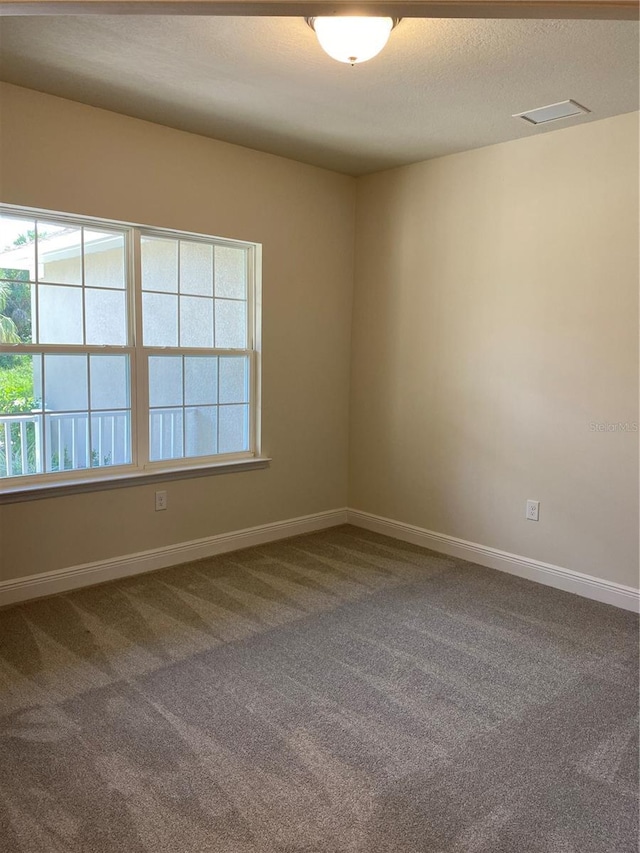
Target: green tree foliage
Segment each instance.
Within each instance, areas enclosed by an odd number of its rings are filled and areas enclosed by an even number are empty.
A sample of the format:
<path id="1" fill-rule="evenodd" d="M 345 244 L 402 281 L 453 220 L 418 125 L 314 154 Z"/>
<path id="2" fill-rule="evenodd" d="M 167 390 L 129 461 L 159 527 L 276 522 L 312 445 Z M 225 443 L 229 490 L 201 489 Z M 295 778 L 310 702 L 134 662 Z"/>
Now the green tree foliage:
<path id="1" fill-rule="evenodd" d="M 30 336 L 30 288 L 28 282 L 28 271 L 24 270 L 0 268 L 0 343 L 28 343 Z M 14 246 L 25 245 L 35 240 L 35 233 L 32 229 L 14 239 Z"/>
<path id="2" fill-rule="evenodd" d="M 10 291 L 9 284 L 5 281 L 0 281 L 0 343 L 11 344 L 20 342 L 21 340 L 17 326 L 13 318 L 9 312 L 13 306 L 9 305 L 13 287 Z M 0 270 L 0 275 L 10 272 L 10 270 Z"/>
<path id="3" fill-rule="evenodd" d="M 11 414 L 25 412 L 30 412 L 34 409 L 39 407 L 34 395 L 33 365 L 31 356 L 18 355 L 20 356 L 3 356 L 3 358 L 10 359 L 11 363 L 6 367 L 0 363 L 0 413 Z"/>
<path id="4" fill-rule="evenodd" d="M 28 270 L 0 268 L 0 344 L 30 343 L 31 337 L 30 324 L 31 298 Z M 32 359 L 21 355 L 1 354 L 0 359 L 0 413 L 12 413 L 29 411 L 37 406 L 37 402 L 34 398 Z M 17 237 L 12 245 L 16 246 L 27 244 L 35 239 L 35 231 L 29 230 Z"/>

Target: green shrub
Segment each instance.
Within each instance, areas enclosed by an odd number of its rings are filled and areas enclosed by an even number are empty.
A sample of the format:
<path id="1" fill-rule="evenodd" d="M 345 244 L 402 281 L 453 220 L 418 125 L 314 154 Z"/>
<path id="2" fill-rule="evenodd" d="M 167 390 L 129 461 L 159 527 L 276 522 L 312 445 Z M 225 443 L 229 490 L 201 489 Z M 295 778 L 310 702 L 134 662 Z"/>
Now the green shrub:
<path id="1" fill-rule="evenodd" d="M 0 414 L 12 414 L 24 412 L 30 412 L 40 406 L 40 401 L 34 396 L 33 362 L 31 356 L 3 356 L 0 365 Z"/>

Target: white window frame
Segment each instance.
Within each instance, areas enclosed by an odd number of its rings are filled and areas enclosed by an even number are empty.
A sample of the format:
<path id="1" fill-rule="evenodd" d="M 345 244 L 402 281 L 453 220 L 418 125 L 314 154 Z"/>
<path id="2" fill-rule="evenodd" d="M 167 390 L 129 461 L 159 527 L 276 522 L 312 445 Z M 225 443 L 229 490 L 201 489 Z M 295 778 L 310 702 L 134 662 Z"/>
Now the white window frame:
<path id="1" fill-rule="evenodd" d="M 0 354 L 18 355 L 51 354 L 79 354 L 128 355 L 130 360 L 131 464 L 92 467 L 0 478 L 0 503 L 47 496 L 53 491 L 76 492 L 178 478 L 266 467 L 270 460 L 261 454 L 261 244 L 209 235 L 7 204 L 0 204 L 0 213 L 9 216 L 37 219 L 73 226 L 124 232 L 124 240 L 128 336 L 126 345 L 50 344 L 0 344 Z M 243 349 L 144 346 L 142 331 L 142 272 L 141 237 L 180 239 L 247 250 L 247 347 Z M 196 356 L 247 356 L 249 364 L 249 447 L 248 451 L 153 461 L 149 460 L 149 404 L 148 371 L 149 358 L 155 355 Z"/>

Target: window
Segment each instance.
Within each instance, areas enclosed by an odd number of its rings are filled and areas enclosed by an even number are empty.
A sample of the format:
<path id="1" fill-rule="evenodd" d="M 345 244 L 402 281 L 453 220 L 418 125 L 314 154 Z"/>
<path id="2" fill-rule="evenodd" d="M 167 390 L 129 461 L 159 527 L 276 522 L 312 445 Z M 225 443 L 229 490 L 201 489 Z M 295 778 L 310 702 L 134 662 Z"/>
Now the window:
<path id="1" fill-rule="evenodd" d="M 258 370 L 256 295 L 260 246 L 249 243 L 6 207 L 0 208 L 0 489 L 69 481 L 105 479 L 239 462 L 258 456 Z"/>

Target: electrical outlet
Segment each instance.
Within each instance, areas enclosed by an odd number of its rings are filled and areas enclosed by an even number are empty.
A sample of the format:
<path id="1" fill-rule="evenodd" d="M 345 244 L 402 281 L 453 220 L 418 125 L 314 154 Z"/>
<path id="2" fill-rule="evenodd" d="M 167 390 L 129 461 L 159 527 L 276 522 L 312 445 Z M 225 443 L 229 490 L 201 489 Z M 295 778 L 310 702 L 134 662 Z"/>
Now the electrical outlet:
<path id="1" fill-rule="evenodd" d="M 167 493 L 166 489 L 161 491 L 155 491 L 155 511 L 163 511 L 167 509 Z"/>
<path id="2" fill-rule="evenodd" d="M 527 500 L 526 507 L 526 519 L 533 521 L 539 521 L 539 508 L 540 502 L 536 500 Z"/>

